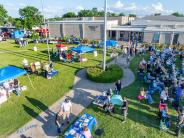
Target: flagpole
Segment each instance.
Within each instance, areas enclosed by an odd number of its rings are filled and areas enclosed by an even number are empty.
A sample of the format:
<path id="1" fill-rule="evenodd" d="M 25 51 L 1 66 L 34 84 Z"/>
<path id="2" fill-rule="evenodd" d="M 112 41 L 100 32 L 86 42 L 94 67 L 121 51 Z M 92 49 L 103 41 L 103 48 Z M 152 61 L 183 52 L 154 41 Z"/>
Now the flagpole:
<path id="1" fill-rule="evenodd" d="M 42 12 L 44 21 L 44 25 L 46 30 L 46 35 L 45 33 L 46 38 L 47 48 L 48 53 L 48 57 L 49 63 L 51 61 L 50 54 L 50 49 L 49 51 L 50 47 L 49 49 L 48 39 L 47 30 L 47 26 L 45 16 L 43 6 L 44 8 L 43 4 L 43 0 L 41 0 L 42 8 Z M 48 29 L 48 31 L 49 31 L 49 30 Z"/>
<path id="2" fill-rule="evenodd" d="M 104 72 L 106 68 L 106 45 L 107 33 L 106 29 L 107 31 L 107 0 L 104 0 L 104 41 L 103 54 L 103 68 Z"/>

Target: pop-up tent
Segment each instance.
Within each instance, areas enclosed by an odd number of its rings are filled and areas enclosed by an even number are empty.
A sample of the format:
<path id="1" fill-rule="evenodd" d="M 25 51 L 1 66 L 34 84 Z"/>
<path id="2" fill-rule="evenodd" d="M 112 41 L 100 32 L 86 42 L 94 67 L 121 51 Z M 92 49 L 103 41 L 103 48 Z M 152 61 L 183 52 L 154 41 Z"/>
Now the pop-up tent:
<path id="1" fill-rule="evenodd" d="M 82 54 L 82 53 L 93 52 L 94 50 L 94 49 L 84 45 L 79 45 L 79 46 L 71 49 L 71 51 Z"/>
<path id="2" fill-rule="evenodd" d="M 12 79 L 16 78 L 25 74 L 27 74 L 26 70 L 13 66 L 6 66 L 8 67 L 1 68 L 0 71 L 0 83 L 2 83 L 11 79 Z"/>
<path id="3" fill-rule="evenodd" d="M 68 47 L 63 44 L 56 44 L 56 47 L 58 51 L 59 52 L 63 51 L 68 50 Z"/>
<path id="4" fill-rule="evenodd" d="M 111 98 L 111 102 L 113 105 L 117 105 L 121 106 L 123 104 L 123 100 L 121 96 L 122 95 L 113 95 Z"/>
<path id="5" fill-rule="evenodd" d="M 22 30 L 14 30 L 16 31 L 12 32 L 12 38 L 17 39 L 23 38 L 24 36 L 24 31 Z"/>
<path id="6" fill-rule="evenodd" d="M 119 45 L 118 42 L 119 41 L 111 40 L 107 40 L 106 42 L 106 46 L 109 47 L 115 47 Z M 99 46 L 102 47 L 104 46 L 104 41 L 100 43 Z"/>
<path id="7" fill-rule="evenodd" d="M 27 75 L 32 87 L 34 88 L 34 87 L 29 77 L 29 75 L 28 75 L 26 70 L 19 68 L 15 66 L 10 66 L 12 65 L 8 66 L 7 66 L 3 68 L 0 68 L 0 84 L 11 79 L 14 79 L 20 76 L 27 74 Z"/>

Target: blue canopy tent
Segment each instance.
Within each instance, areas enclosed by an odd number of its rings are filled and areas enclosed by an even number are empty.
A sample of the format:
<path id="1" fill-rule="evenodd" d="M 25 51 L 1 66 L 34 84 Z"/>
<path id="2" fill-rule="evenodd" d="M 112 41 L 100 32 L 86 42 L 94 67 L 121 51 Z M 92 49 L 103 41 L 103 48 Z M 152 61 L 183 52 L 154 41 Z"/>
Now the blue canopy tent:
<path id="1" fill-rule="evenodd" d="M 5 82 L 6 81 L 11 80 L 9 79 L 14 79 L 20 76 L 27 74 L 29 80 L 33 88 L 34 88 L 34 87 L 28 75 L 26 70 L 19 68 L 15 66 L 10 66 L 12 65 L 8 66 L 7 66 L 3 68 L 0 68 L 0 84 Z"/>
<path id="2" fill-rule="evenodd" d="M 71 49 L 71 51 L 82 54 L 82 53 L 93 52 L 94 50 L 94 49 L 84 45 L 79 45 L 79 46 Z"/>
<path id="3" fill-rule="evenodd" d="M 106 42 L 106 46 L 109 47 L 115 47 L 119 45 L 118 42 L 119 41 L 111 40 L 107 40 Z M 99 46 L 102 47 L 104 46 L 104 41 L 100 43 Z"/>
<path id="4" fill-rule="evenodd" d="M 23 69 L 13 66 L 8 66 L 0 69 L 0 83 L 2 83 L 11 79 L 12 79 L 16 78 L 25 74 L 27 74 L 27 72 Z"/>
<path id="5" fill-rule="evenodd" d="M 22 30 L 15 30 L 12 34 L 12 38 L 17 39 L 23 38 L 24 36 L 24 31 Z"/>
<path id="6" fill-rule="evenodd" d="M 121 96 L 122 95 L 113 95 L 111 98 L 111 102 L 113 105 L 117 105 L 121 106 L 123 104 L 123 100 Z"/>

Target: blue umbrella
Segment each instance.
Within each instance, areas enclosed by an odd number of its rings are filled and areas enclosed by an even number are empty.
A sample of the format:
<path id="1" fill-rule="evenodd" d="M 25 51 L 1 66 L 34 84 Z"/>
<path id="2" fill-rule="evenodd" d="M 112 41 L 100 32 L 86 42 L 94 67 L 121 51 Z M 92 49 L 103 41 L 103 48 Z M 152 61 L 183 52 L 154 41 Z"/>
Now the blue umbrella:
<path id="1" fill-rule="evenodd" d="M 79 45 L 79 46 L 71 49 L 71 51 L 79 53 L 85 53 L 94 51 L 94 49 L 84 45 Z"/>
<path id="2" fill-rule="evenodd" d="M 113 47 L 118 46 L 118 42 L 114 40 L 107 40 L 106 42 L 106 46 L 109 47 Z M 104 45 L 104 41 L 99 44 L 101 48 L 102 47 L 104 46 Z"/>
<path id="3" fill-rule="evenodd" d="M 122 95 L 113 95 L 111 98 L 111 102 L 113 105 L 117 105 L 121 106 L 123 104 L 123 100 L 121 96 Z"/>

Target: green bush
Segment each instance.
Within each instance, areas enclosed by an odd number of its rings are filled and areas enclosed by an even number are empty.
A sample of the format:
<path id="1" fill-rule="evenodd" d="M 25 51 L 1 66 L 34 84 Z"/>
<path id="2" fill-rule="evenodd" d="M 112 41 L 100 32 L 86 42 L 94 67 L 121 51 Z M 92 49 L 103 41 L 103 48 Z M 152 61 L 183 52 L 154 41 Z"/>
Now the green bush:
<path id="1" fill-rule="evenodd" d="M 122 78 L 123 74 L 123 72 L 121 68 L 117 65 L 110 65 L 104 72 L 100 67 L 96 66 L 98 67 L 91 67 L 87 69 L 87 78 L 92 81 L 100 83 L 111 83 L 117 81 L 117 80 Z"/>

